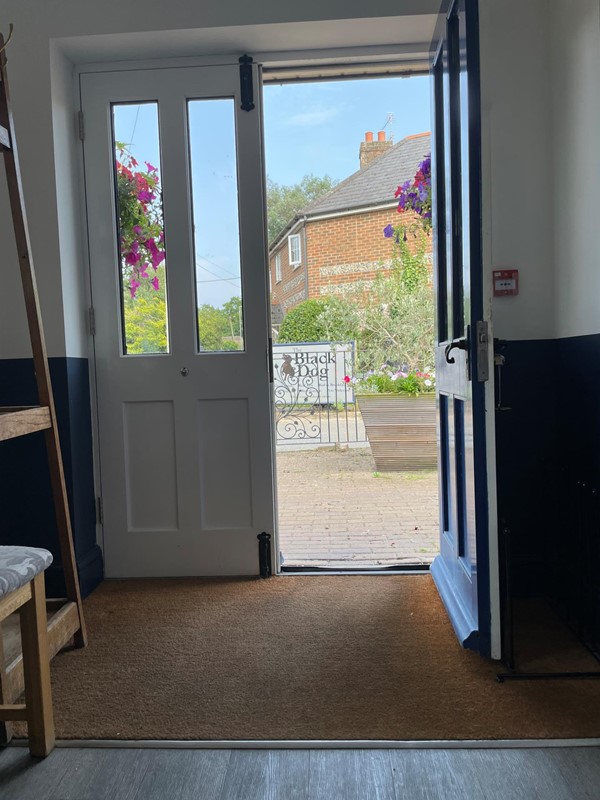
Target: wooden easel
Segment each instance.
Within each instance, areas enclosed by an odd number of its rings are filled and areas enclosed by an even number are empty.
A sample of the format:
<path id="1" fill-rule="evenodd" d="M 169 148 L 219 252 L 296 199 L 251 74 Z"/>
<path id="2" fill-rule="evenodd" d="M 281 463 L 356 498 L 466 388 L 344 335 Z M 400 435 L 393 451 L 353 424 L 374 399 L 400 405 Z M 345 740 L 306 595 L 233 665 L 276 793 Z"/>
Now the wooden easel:
<path id="1" fill-rule="evenodd" d="M 48 620 L 48 645 L 51 659 L 72 637 L 76 647 L 84 647 L 87 642 L 63 467 L 49 367 L 23 197 L 23 193 L 10 100 L 6 63 L 6 47 L 12 35 L 12 24 L 7 41 L 0 33 L 0 152 L 3 152 L 7 183 L 27 316 L 38 394 L 39 405 L 34 407 L 0 407 L 0 441 L 23 436 L 36 431 L 44 430 L 60 549 L 66 587 L 66 600 L 48 602 L 53 611 Z M 2 638 L 0 634 L 0 702 L 11 703 L 22 693 L 24 685 L 21 654 L 6 665 L 3 660 Z"/>

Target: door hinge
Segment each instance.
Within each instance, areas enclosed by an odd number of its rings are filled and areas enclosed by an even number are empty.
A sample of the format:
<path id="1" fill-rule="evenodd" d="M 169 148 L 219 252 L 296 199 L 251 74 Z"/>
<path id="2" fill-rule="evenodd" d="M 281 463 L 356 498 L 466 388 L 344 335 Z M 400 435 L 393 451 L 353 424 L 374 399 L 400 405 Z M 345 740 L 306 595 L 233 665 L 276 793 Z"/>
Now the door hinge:
<path id="1" fill-rule="evenodd" d="M 252 111 L 255 107 L 253 96 L 253 77 L 252 73 L 253 59 L 246 54 L 239 58 L 240 72 L 241 109 L 245 111 Z"/>
<path id="2" fill-rule="evenodd" d="M 271 337 L 269 337 L 268 342 L 267 358 L 268 364 L 268 368 L 269 382 L 272 384 L 274 381 L 274 376 L 273 353 L 273 341 Z"/>
<path id="3" fill-rule="evenodd" d="M 489 380 L 489 330 L 487 321 L 477 321 L 476 326 L 476 373 L 478 382 L 485 382 Z"/>
<path id="4" fill-rule="evenodd" d="M 88 310 L 89 330 L 90 335 L 93 337 L 96 335 L 96 330 L 95 311 L 94 307 L 90 306 Z"/>
<path id="5" fill-rule="evenodd" d="M 271 545 L 271 535 L 265 532 L 261 532 L 257 537 L 259 544 L 259 561 L 260 577 L 265 579 L 272 576 Z"/>
<path id="6" fill-rule="evenodd" d="M 81 141 L 85 141 L 85 137 L 84 116 L 83 111 L 79 110 L 77 116 L 77 130 L 78 136 Z"/>
<path id="7" fill-rule="evenodd" d="M 96 500 L 96 519 L 98 524 L 103 525 L 104 521 L 103 506 L 103 498 L 99 496 Z"/>

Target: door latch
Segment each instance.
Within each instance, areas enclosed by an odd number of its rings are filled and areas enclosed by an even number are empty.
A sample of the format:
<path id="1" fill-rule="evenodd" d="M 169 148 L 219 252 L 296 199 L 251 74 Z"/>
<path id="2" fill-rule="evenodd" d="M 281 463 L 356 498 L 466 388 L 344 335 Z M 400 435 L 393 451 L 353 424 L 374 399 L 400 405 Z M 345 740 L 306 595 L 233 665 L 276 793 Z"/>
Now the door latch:
<path id="1" fill-rule="evenodd" d="M 465 351 L 468 351 L 468 339 L 465 337 L 461 337 L 461 338 L 453 340 L 446 346 L 444 351 L 445 355 L 446 362 L 449 364 L 455 364 L 455 358 L 450 356 L 450 354 L 453 349 L 457 349 Z"/>
<path id="2" fill-rule="evenodd" d="M 489 378 L 489 334 L 487 321 L 478 321 L 476 324 L 476 350 L 477 382 L 487 382 Z"/>

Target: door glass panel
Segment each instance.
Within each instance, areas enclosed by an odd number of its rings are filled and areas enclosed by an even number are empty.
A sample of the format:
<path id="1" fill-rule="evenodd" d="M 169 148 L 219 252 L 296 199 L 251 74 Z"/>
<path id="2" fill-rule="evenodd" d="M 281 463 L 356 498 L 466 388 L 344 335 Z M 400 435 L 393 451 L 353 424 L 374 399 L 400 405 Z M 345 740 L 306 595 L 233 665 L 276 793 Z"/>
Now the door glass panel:
<path id="1" fill-rule="evenodd" d="M 238 200 L 238 185 L 234 106 L 233 98 L 188 101 L 188 109 L 193 220 L 198 331 L 198 348 L 200 352 L 216 352 L 239 351 L 244 349 L 243 316 Z"/>
<path id="2" fill-rule="evenodd" d="M 157 354 L 169 352 L 166 286 L 166 266 L 160 168 L 160 152 L 158 126 L 158 104 L 152 103 L 114 104 L 112 108 L 119 263 L 123 355 Z"/>

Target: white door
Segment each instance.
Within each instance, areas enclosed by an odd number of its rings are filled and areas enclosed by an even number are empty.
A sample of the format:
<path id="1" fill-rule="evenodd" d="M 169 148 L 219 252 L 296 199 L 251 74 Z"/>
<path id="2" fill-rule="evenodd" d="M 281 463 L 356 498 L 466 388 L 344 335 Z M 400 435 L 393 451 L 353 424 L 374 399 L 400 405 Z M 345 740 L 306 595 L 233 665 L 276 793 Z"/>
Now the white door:
<path id="1" fill-rule="evenodd" d="M 258 533 L 274 531 L 271 402 L 267 355 L 269 332 L 260 108 L 241 110 L 239 65 L 83 74 L 80 81 L 85 132 L 84 153 L 95 346 L 106 577 L 259 574 Z M 253 67 L 255 103 L 260 104 L 257 68 Z"/>

